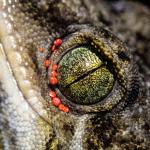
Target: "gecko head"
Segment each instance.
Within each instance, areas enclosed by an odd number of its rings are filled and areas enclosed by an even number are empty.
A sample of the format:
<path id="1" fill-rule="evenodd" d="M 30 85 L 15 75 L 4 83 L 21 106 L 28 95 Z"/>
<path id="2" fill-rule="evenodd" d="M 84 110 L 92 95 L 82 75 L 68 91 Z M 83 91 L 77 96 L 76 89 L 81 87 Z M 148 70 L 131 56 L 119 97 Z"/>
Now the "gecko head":
<path id="1" fill-rule="evenodd" d="M 3 98 L 2 105 L 3 114 L 8 114 L 9 118 L 4 121 L 3 126 L 6 125 L 10 130 L 11 135 L 9 141 L 6 145 L 14 145 L 19 149 L 29 146 L 29 149 L 49 148 L 78 149 L 77 147 L 87 149 L 93 146 L 98 149 L 108 147 L 111 145 L 115 146 L 125 140 L 130 141 L 134 141 L 134 135 L 130 136 L 129 127 L 134 121 L 130 117 L 130 110 L 126 110 L 127 106 L 131 109 L 131 105 L 138 100 L 140 93 L 140 79 L 137 67 L 130 50 L 119 38 L 103 25 L 99 21 L 99 15 L 89 15 L 87 2 L 78 1 L 78 2 L 73 1 L 73 5 L 70 1 L 47 1 L 45 0 L 37 2 L 33 1 L 24 1 L 20 0 L 19 2 L 13 1 L 5 2 L 0 2 L 0 7 L 2 11 L 0 15 L 0 37 L 2 62 L 6 68 L 1 67 L 1 72 L 4 72 L 0 77 L 3 89 L 9 98 Z M 9 83 L 15 87 L 10 89 L 7 79 L 11 79 Z M 123 140 L 115 143 L 114 140 L 118 137 Z M 10 107 L 6 109 L 6 104 L 10 104 Z M 4 126 L 3 129 L 9 136 Z M 78 137 L 81 137 L 82 142 L 80 142 Z M 10 92 L 13 88 L 15 92 Z M 3 71 L 6 69 L 8 73 Z M 24 128 L 20 128 L 24 125 Z"/>

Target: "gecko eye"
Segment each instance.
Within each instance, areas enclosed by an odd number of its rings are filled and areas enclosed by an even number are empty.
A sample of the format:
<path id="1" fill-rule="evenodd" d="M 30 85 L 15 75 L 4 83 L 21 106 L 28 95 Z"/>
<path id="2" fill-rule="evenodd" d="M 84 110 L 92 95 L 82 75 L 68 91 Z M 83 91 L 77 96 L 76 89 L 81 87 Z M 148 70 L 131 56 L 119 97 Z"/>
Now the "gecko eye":
<path id="1" fill-rule="evenodd" d="M 109 94 L 113 87 L 114 83 L 114 77 L 107 67 L 99 57 L 94 52 L 92 47 L 81 46 L 76 48 L 71 49 L 68 53 L 63 56 L 58 65 L 58 85 L 61 92 L 62 93 L 66 96 L 66 98 L 75 103 L 80 104 L 84 104 L 86 105 L 96 103 L 102 100 Z"/>
<path id="2" fill-rule="evenodd" d="M 58 83 L 54 86 L 51 87 L 61 99 L 63 103 L 69 107 L 73 111 L 81 112 L 86 113 L 97 113 L 103 111 L 108 111 L 112 109 L 119 104 L 123 106 L 128 102 L 132 102 L 138 96 L 139 84 L 137 71 L 136 67 L 132 65 L 132 59 L 129 54 L 128 50 L 120 40 L 111 33 L 101 27 L 95 27 L 87 25 L 76 25 L 68 27 L 68 34 L 63 38 L 62 43 L 58 50 L 54 52 L 51 56 L 52 63 L 49 68 L 49 74 L 51 74 L 52 70 L 54 64 L 57 64 L 57 77 Z"/>

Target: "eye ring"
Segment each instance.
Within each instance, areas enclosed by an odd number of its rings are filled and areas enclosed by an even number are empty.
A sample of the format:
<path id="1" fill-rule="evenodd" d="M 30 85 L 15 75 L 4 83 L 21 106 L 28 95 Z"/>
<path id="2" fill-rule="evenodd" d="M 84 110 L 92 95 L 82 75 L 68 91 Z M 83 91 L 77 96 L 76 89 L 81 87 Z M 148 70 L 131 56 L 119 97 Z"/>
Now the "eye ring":
<path id="1" fill-rule="evenodd" d="M 58 50 L 51 55 L 51 64 L 49 68 L 49 73 L 50 71 L 51 73 L 53 64 L 57 64 L 60 60 L 71 48 L 85 44 L 87 44 L 93 46 L 98 52 L 100 56 L 104 58 L 107 62 L 111 64 L 115 75 L 116 76 L 116 80 L 113 88 L 110 94 L 101 101 L 95 104 L 87 105 L 82 105 L 76 104 L 72 102 L 65 97 L 63 95 L 57 86 L 53 87 L 59 97 L 62 99 L 63 103 L 69 107 L 72 112 L 91 113 L 96 113 L 108 111 L 112 110 L 117 104 L 122 103 L 122 107 L 125 106 L 128 101 L 132 101 L 136 99 L 138 95 L 139 89 L 139 79 L 138 72 L 136 66 L 137 65 L 133 65 L 132 59 L 130 55 L 129 56 L 129 51 L 123 43 L 115 36 L 110 32 L 101 27 L 99 27 L 88 25 L 74 25 L 76 26 L 71 26 L 68 28 L 69 34 L 68 32 L 69 35 L 64 37 L 61 45 Z M 120 53 L 125 55 L 127 57 L 120 57 Z"/>

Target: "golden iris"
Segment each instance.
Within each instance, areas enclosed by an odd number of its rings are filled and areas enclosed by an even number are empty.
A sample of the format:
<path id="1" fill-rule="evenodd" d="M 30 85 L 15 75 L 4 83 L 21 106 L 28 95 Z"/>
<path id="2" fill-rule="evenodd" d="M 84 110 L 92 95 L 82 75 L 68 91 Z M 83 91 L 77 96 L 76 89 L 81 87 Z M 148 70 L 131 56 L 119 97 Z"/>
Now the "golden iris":
<path id="1" fill-rule="evenodd" d="M 96 103 L 102 100 L 109 94 L 113 87 L 114 83 L 114 76 L 100 58 L 97 56 L 92 47 L 82 46 L 70 50 L 67 54 L 66 53 L 58 63 L 58 81 L 59 88 L 60 90 L 67 99 L 75 103 L 80 104 L 86 104 L 84 105 L 92 104 Z"/>

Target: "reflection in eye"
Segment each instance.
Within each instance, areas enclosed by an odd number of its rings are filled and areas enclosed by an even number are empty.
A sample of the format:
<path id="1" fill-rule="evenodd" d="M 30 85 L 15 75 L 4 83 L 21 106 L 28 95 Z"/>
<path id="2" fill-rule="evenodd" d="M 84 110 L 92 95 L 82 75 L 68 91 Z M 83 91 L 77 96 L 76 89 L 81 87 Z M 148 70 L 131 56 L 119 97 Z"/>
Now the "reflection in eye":
<path id="1" fill-rule="evenodd" d="M 139 85 L 138 76 L 136 66 L 133 66 L 132 59 L 129 55 L 128 51 L 121 41 L 108 31 L 100 27 L 94 27 L 86 25 L 76 25 L 69 28 L 69 33 L 63 39 L 62 44 L 57 51 L 52 54 L 50 58 L 52 62 L 49 69 L 49 75 L 52 70 L 52 66 L 57 63 L 58 67 L 57 72 L 58 85 L 51 87 L 57 94 L 62 100 L 62 103 L 66 105 L 74 112 L 93 113 L 97 113 L 103 111 L 108 111 L 115 107 L 116 105 L 120 105 L 120 107 L 124 107 L 129 101 L 131 102 L 136 99 L 138 95 Z M 120 57 L 120 53 L 127 57 Z"/>

